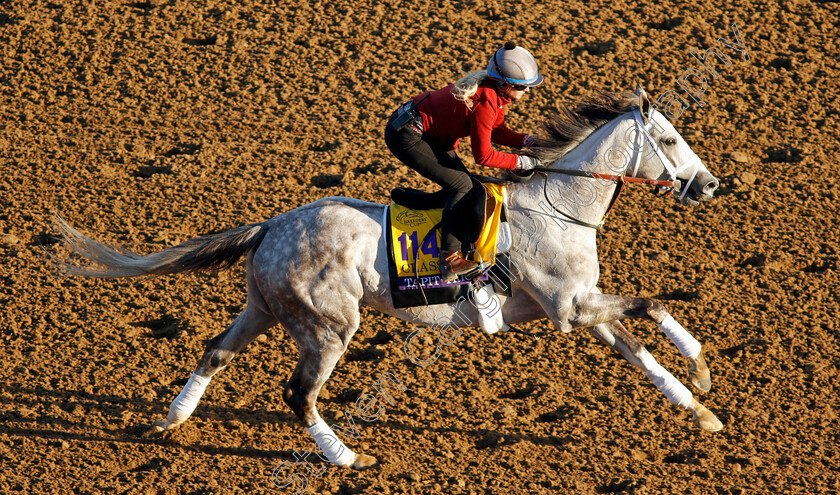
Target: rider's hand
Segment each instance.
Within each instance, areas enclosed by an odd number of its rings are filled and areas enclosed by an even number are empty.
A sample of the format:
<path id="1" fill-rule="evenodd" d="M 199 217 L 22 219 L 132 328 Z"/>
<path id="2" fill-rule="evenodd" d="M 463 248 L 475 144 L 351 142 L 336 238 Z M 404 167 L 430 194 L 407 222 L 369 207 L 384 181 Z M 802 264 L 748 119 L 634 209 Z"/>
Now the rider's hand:
<path id="1" fill-rule="evenodd" d="M 532 156 L 524 155 L 518 155 L 518 160 L 516 170 L 525 171 L 531 170 L 537 167 L 541 167 L 542 165 L 541 161 L 537 158 Z"/>
<path id="2" fill-rule="evenodd" d="M 529 135 L 525 135 L 525 136 L 522 141 L 522 147 L 525 148 L 529 148 L 533 147 L 536 142 L 536 138 L 533 136 Z"/>

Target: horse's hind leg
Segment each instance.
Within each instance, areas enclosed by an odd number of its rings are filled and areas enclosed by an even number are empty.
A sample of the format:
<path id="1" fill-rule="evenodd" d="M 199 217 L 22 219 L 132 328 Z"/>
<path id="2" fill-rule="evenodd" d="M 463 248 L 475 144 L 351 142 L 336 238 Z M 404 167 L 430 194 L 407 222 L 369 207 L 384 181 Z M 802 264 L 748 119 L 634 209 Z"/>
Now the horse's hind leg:
<path id="1" fill-rule="evenodd" d="M 277 323 L 276 317 L 257 307 L 253 300 L 249 297 L 249 303 L 243 312 L 223 332 L 212 339 L 206 345 L 205 351 L 193 373 L 180 393 L 170 406 L 169 412 L 165 421 L 155 421 L 157 431 L 174 428 L 188 419 L 196 407 L 207 386 L 215 374 L 226 366 L 238 352 L 258 336 Z"/>
<path id="2" fill-rule="evenodd" d="M 644 347 L 638 339 L 634 336 L 618 320 L 600 324 L 589 328 L 590 332 L 599 340 L 615 349 L 632 364 L 642 370 L 654 384 L 673 404 L 692 412 L 694 424 L 704 430 L 712 432 L 721 430 L 723 426 L 713 413 L 695 399 L 689 390 L 658 363 L 655 359 Z"/>
<path id="3" fill-rule="evenodd" d="M 341 329 L 320 327 L 316 330 L 300 326 L 284 325 L 297 342 L 299 347 L 299 357 L 298 362 L 284 390 L 283 398 L 287 405 L 302 422 L 330 463 L 360 469 L 373 466 L 377 462 L 375 458 L 364 454 L 358 454 L 349 449 L 319 415 L 316 405 L 318 395 L 347 346 L 358 325 Z M 359 433 L 351 415 L 347 415 L 349 429 L 341 428 L 342 432 L 353 438 L 358 438 Z"/>

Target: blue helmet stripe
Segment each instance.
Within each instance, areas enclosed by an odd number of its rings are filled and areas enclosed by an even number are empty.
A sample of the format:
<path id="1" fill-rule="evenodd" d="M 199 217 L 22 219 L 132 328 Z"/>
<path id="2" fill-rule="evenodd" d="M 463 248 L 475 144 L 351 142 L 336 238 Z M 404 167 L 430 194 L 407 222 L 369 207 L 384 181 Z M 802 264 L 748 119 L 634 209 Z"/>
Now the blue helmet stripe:
<path id="1" fill-rule="evenodd" d="M 535 77 L 528 79 L 516 79 L 508 77 L 504 77 L 501 75 L 497 74 L 492 70 L 488 68 L 488 73 L 490 76 L 504 81 L 508 81 L 513 83 L 526 85 L 534 82 L 539 79 L 539 72 Z"/>

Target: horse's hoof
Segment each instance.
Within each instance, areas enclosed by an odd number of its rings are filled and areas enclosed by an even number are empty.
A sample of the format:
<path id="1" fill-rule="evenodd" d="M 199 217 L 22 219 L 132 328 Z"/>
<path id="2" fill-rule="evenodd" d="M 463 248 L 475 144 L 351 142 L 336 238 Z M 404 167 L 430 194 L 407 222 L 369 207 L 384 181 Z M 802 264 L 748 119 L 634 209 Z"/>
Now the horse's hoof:
<path id="1" fill-rule="evenodd" d="M 715 432 L 723 430 L 723 423 L 709 410 L 704 406 L 695 400 L 694 401 L 691 408 L 693 416 L 692 419 L 695 425 L 707 432 Z"/>
<path id="2" fill-rule="evenodd" d="M 152 428 L 155 429 L 159 432 L 165 431 L 167 430 L 171 430 L 175 428 L 180 424 L 174 424 L 166 420 L 156 420 Z"/>
<path id="3" fill-rule="evenodd" d="M 156 421 L 153 425 L 144 432 L 142 434 L 143 437 L 154 437 L 159 435 L 166 430 L 165 425 L 164 427 L 164 422 L 160 421 Z"/>
<path id="4" fill-rule="evenodd" d="M 709 371 L 705 369 L 705 372 L 698 372 L 695 370 L 690 369 L 690 381 L 693 386 L 701 392 L 706 393 L 711 390 L 711 380 Z"/>
<path id="5" fill-rule="evenodd" d="M 351 467 L 357 470 L 363 470 L 371 468 L 377 465 L 377 460 L 373 457 L 368 455 L 362 454 L 357 453 L 355 460 Z"/>
<path id="6" fill-rule="evenodd" d="M 710 371 L 701 352 L 696 359 L 690 362 L 689 367 L 689 375 L 691 384 L 699 390 L 705 393 L 711 391 L 711 382 Z"/>

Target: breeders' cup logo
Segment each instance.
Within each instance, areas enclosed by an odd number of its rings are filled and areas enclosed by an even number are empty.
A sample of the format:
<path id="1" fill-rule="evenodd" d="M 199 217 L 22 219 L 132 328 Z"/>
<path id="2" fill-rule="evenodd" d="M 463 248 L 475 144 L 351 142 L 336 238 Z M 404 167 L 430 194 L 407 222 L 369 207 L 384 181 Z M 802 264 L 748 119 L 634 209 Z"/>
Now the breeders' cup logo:
<path id="1" fill-rule="evenodd" d="M 415 227 L 425 223 L 426 219 L 426 215 L 417 211 L 413 210 L 405 210 L 396 215 L 396 220 L 400 223 L 411 227 Z"/>

